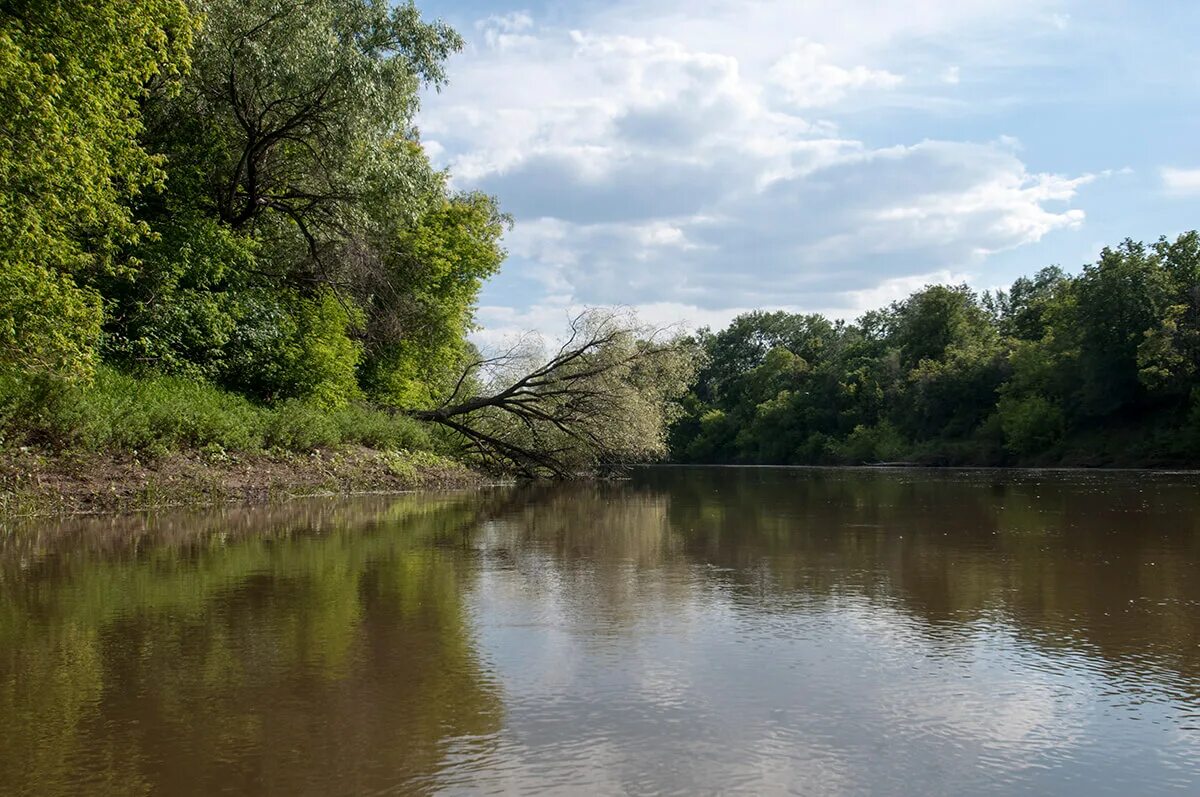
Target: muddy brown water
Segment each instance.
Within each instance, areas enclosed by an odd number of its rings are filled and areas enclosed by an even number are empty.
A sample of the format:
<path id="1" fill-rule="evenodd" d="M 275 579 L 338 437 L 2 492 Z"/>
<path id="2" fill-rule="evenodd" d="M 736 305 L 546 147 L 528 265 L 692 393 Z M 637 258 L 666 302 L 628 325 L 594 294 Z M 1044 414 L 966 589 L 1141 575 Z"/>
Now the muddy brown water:
<path id="1" fill-rule="evenodd" d="M 117 517 L 0 527 L 0 794 L 308 795 L 462 793 L 677 794 L 1200 794 L 1200 476 L 1192 474 L 805 469 L 658 468 L 637 471 L 627 482 L 527 486 L 473 492 L 302 502 L 267 508 Z"/>

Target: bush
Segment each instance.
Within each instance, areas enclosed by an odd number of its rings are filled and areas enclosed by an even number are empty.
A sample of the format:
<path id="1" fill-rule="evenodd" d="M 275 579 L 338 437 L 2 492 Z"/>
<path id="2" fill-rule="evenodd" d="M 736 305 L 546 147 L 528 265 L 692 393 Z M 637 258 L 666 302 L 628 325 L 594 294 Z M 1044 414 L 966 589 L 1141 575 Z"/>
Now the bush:
<path id="1" fill-rule="evenodd" d="M 16 445 L 30 443 L 58 446 L 65 443 L 64 419 L 73 414 L 74 403 L 81 389 L 71 380 L 45 371 L 26 372 L 20 369 L 0 367 L 0 445 Z"/>
<path id="2" fill-rule="evenodd" d="M 435 446 L 427 426 L 411 418 L 400 415 L 394 415 L 359 404 L 351 404 L 333 413 L 333 417 L 339 428 L 343 443 L 355 443 L 374 448 L 387 449 L 430 449 Z"/>
<path id="3" fill-rule="evenodd" d="M 266 411 L 245 399 L 207 384 L 178 377 L 155 377 L 139 379 L 102 367 L 93 384 L 80 392 L 76 410 L 60 421 L 64 432 L 73 432 L 84 447 L 100 450 L 108 448 L 160 451 L 182 448 L 198 448 L 213 445 L 230 450 L 256 450 L 263 445 L 263 422 Z"/>
<path id="4" fill-rule="evenodd" d="M 997 413 L 1007 449 L 1017 455 L 1028 455 L 1046 451 L 1062 439 L 1064 428 L 1064 419 L 1062 409 L 1039 394 L 1021 398 L 1006 396 L 998 402 Z"/>
<path id="5" fill-rule="evenodd" d="M 133 377 L 102 365 L 90 385 L 47 374 L 0 368 L 0 445 L 39 445 L 57 449 L 116 450 L 164 453 L 171 450 L 217 448 L 228 451 L 250 452 L 268 448 L 302 451 L 356 444 L 378 449 L 430 450 L 437 447 L 428 427 L 415 420 L 354 403 L 332 411 L 311 400 L 292 399 L 266 408 L 207 383 L 174 376 Z"/>
<path id="6" fill-rule="evenodd" d="M 875 426 L 858 425 L 835 449 L 840 459 L 856 464 L 885 461 L 894 461 L 903 457 L 907 449 L 907 444 L 897 429 L 889 421 L 883 421 Z"/>
<path id="7" fill-rule="evenodd" d="M 829 435 L 819 432 L 815 432 L 810 434 L 796 450 L 793 456 L 793 461 L 797 463 L 810 464 L 825 464 L 836 460 L 836 441 Z"/>
<path id="8" fill-rule="evenodd" d="M 320 448 L 333 448 L 342 442 L 341 430 L 329 413 L 320 409 L 310 402 L 299 400 L 288 400 L 267 413 L 264 438 L 267 445 L 276 448 L 305 451 Z"/>
<path id="9" fill-rule="evenodd" d="M 351 330 L 362 323 L 361 312 L 352 305 L 343 306 L 331 291 L 324 290 L 311 298 L 252 292 L 243 297 L 239 320 L 227 347 L 222 384 L 264 401 L 280 401 L 288 399 L 307 399 L 324 408 L 333 409 L 342 407 L 361 394 L 355 377 L 363 347 L 351 338 Z"/>

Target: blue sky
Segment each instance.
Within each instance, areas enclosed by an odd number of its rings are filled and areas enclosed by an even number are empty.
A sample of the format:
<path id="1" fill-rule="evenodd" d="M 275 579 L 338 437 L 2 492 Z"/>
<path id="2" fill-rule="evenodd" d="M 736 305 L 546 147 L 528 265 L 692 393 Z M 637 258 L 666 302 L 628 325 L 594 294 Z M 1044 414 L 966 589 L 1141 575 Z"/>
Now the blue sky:
<path id="1" fill-rule="evenodd" d="M 1104 245 L 1128 237 L 1151 239 L 1200 226 L 1200 59 L 1192 43 L 1200 25 L 1200 3 L 1045 0 L 844 0 L 838 3 L 791 0 L 627 0 L 523 3 L 425 2 L 423 12 L 453 22 L 469 43 L 449 64 L 450 85 L 425 99 L 418 125 L 436 163 L 450 168 L 456 187 L 492 192 L 515 218 L 504 269 L 483 291 L 478 316 L 485 345 L 530 327 L 552 335 L 581 306 L 627 304 L 649 322 L 721 325 L 738 312 L 759 307 L 814 311 L 850 318 L 931 282 L 966 281 L 982 290 L 1052 263 L 1075 271 Z"/>

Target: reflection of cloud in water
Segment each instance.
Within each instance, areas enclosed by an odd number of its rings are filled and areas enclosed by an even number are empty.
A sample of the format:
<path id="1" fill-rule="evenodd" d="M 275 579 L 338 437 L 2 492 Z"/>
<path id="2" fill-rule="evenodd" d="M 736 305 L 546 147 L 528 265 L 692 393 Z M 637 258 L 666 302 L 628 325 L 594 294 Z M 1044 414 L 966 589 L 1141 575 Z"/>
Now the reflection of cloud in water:
<path id="1" fill-rule="evenodd" d="M 890 586 L 863 588 L 880 574 L 865 567 L 841 586 L 824 584 L 818 572 L 831 566 L 818 549 L 799 563 L 768 557 L 740 559 L 737 567 L 713 566 L 679 554 L 676 527 L 661 522 L 665 501 L 635 499 L 620 508 L 622 523 L 612 523 L 599 500 L 571 517 L 588 520 L 556 524 L 544 517 L 510 525 L 487 543 L 505 546 L 521 563 L 481 577 L 474 597 L 480 646 L 506 691 L 505 751 L 497 765 L 526 790 L 566 785 L 597 791 L 626 790 L 851 793 L 901 787 L 903 791 L 1060 790 L 1067 782 L 1104 790 L 1134 783 L 1147 753 L 1196 741 L 1176 738 L 1180 706 L 1173 700 L 1129 705 L 1122 675 L 1094 650 L 1038 647 L 1006 611 L 985 608 L 923 620 Z M 1114 727 L 1113 711 L 1125 711 L 1143 721 Z M 860 524 L 874 533 L 885 524 Z"/>
<path id="2" fill-rule="evenodd" d="M 1195 579 L 1200 523 L 1195 482 L 1177 476 L 1040 474 L 1032 485 L 1012 474 L 755 471 L 689 471 L 622 484 L 537 486 L 433 500 L 426 496 L 213 513 L 178 521 L 89 521 L 72 532 L 0 539 L 0 657 L 0 729 L 0 792 L 14 776 L 49 793 L 77 793 L 80 777 L 107 777 L 145 791 L 330 793 L 338 788 L 405 792 L 742 793 L 1139 793 L 1170 788 L 1193 793 L 1200 782 L 1200 580 Z"/>

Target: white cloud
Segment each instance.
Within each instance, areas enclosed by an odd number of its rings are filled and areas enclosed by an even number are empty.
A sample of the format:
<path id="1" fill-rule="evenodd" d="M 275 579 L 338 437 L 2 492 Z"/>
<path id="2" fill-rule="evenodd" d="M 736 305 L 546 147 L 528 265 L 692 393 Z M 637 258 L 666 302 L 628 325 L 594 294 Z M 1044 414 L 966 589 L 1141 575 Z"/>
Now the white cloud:
<path id="1" fill-rule="evenodd" d="M 527 12 L 519 11 L 500 15 L 493 15 L 476 22 L 476 29 L 482 32 L 484 43 L 493 50 L 510 50 L 524 46 L 536 44 L 536 37 L 523 33 L 534 27 L 534 20 Z"/>
<path id="2" fill-rule="evenodd" d="M 901 300 L 929 285 L 955 285 L 970 281 L 972 275 L 965 273 L 956 273 L 945 269 L 936 272 L 885 279 L 877 285 L 869 288 L 844 292 L 839 303 L 818 311 L 828 317 L 849 320 L 853 320 L 870 310 L 883 308 L 893 302 Z"/>
<path id="3" fill-rule="evenodd" d="M 1200 194 L 1200 169 L 1184 169 L 1169 167 L 1164 167 L 1161 171 L 1161 178 L 1164 186 L 1169 193 L 1188 196 Z"/>
<path id="4" fill-rule="evenodd" d="M 839 6 L 764 0 L 750 4 L 727 1 L 630 0 L 570 21 L 574 27 L 547 27 L 526 13 L 490 17 L 478 24 L 483 37 L 454 65 L 452 86 L 427 104 L 420 125 L 458 185 L 493 192 L 518 221 L 506 242 L 513 258 L 486 295 L 479 319 L 491 330 L 560 323 L 572 307 L 617 303 L 709 321 L 757 306 L 860 311 L 862 300 L 935 275 L 960 277 L 982 267 L 988 257 L 1083 223 L 1083 211 L 1069 205 L 1092 176 L 1030 172 L 1020 158 L 1018 141 L 1002 136 L 986 144 L 941 139 L 899 144 L 859 140 L 834 121 L 844 110 L 886 95 L 949 92 L 975 56 L 971 43 L 1055 12 L 1054 0 L 1015 0 L 1002 6 L 983 0 L 926 0 L 915 8 L 871 0 Z"/>
<path id="5" fill-rule="evenodd" d="M 862 65 L 846 68 L 830 63 L 826 47 L 809 41 L 800 40 L 794 49 L 774 64 L 769 71 L 770 79 L 781 88 L 791 103 L 800 108 L 810 108 L 831 105 L 843 99 L 851 91 L 870 88 L 883 89 L 894 88 L 903 81 L 903 77 L 884 70 L 872 69 Z"/>

